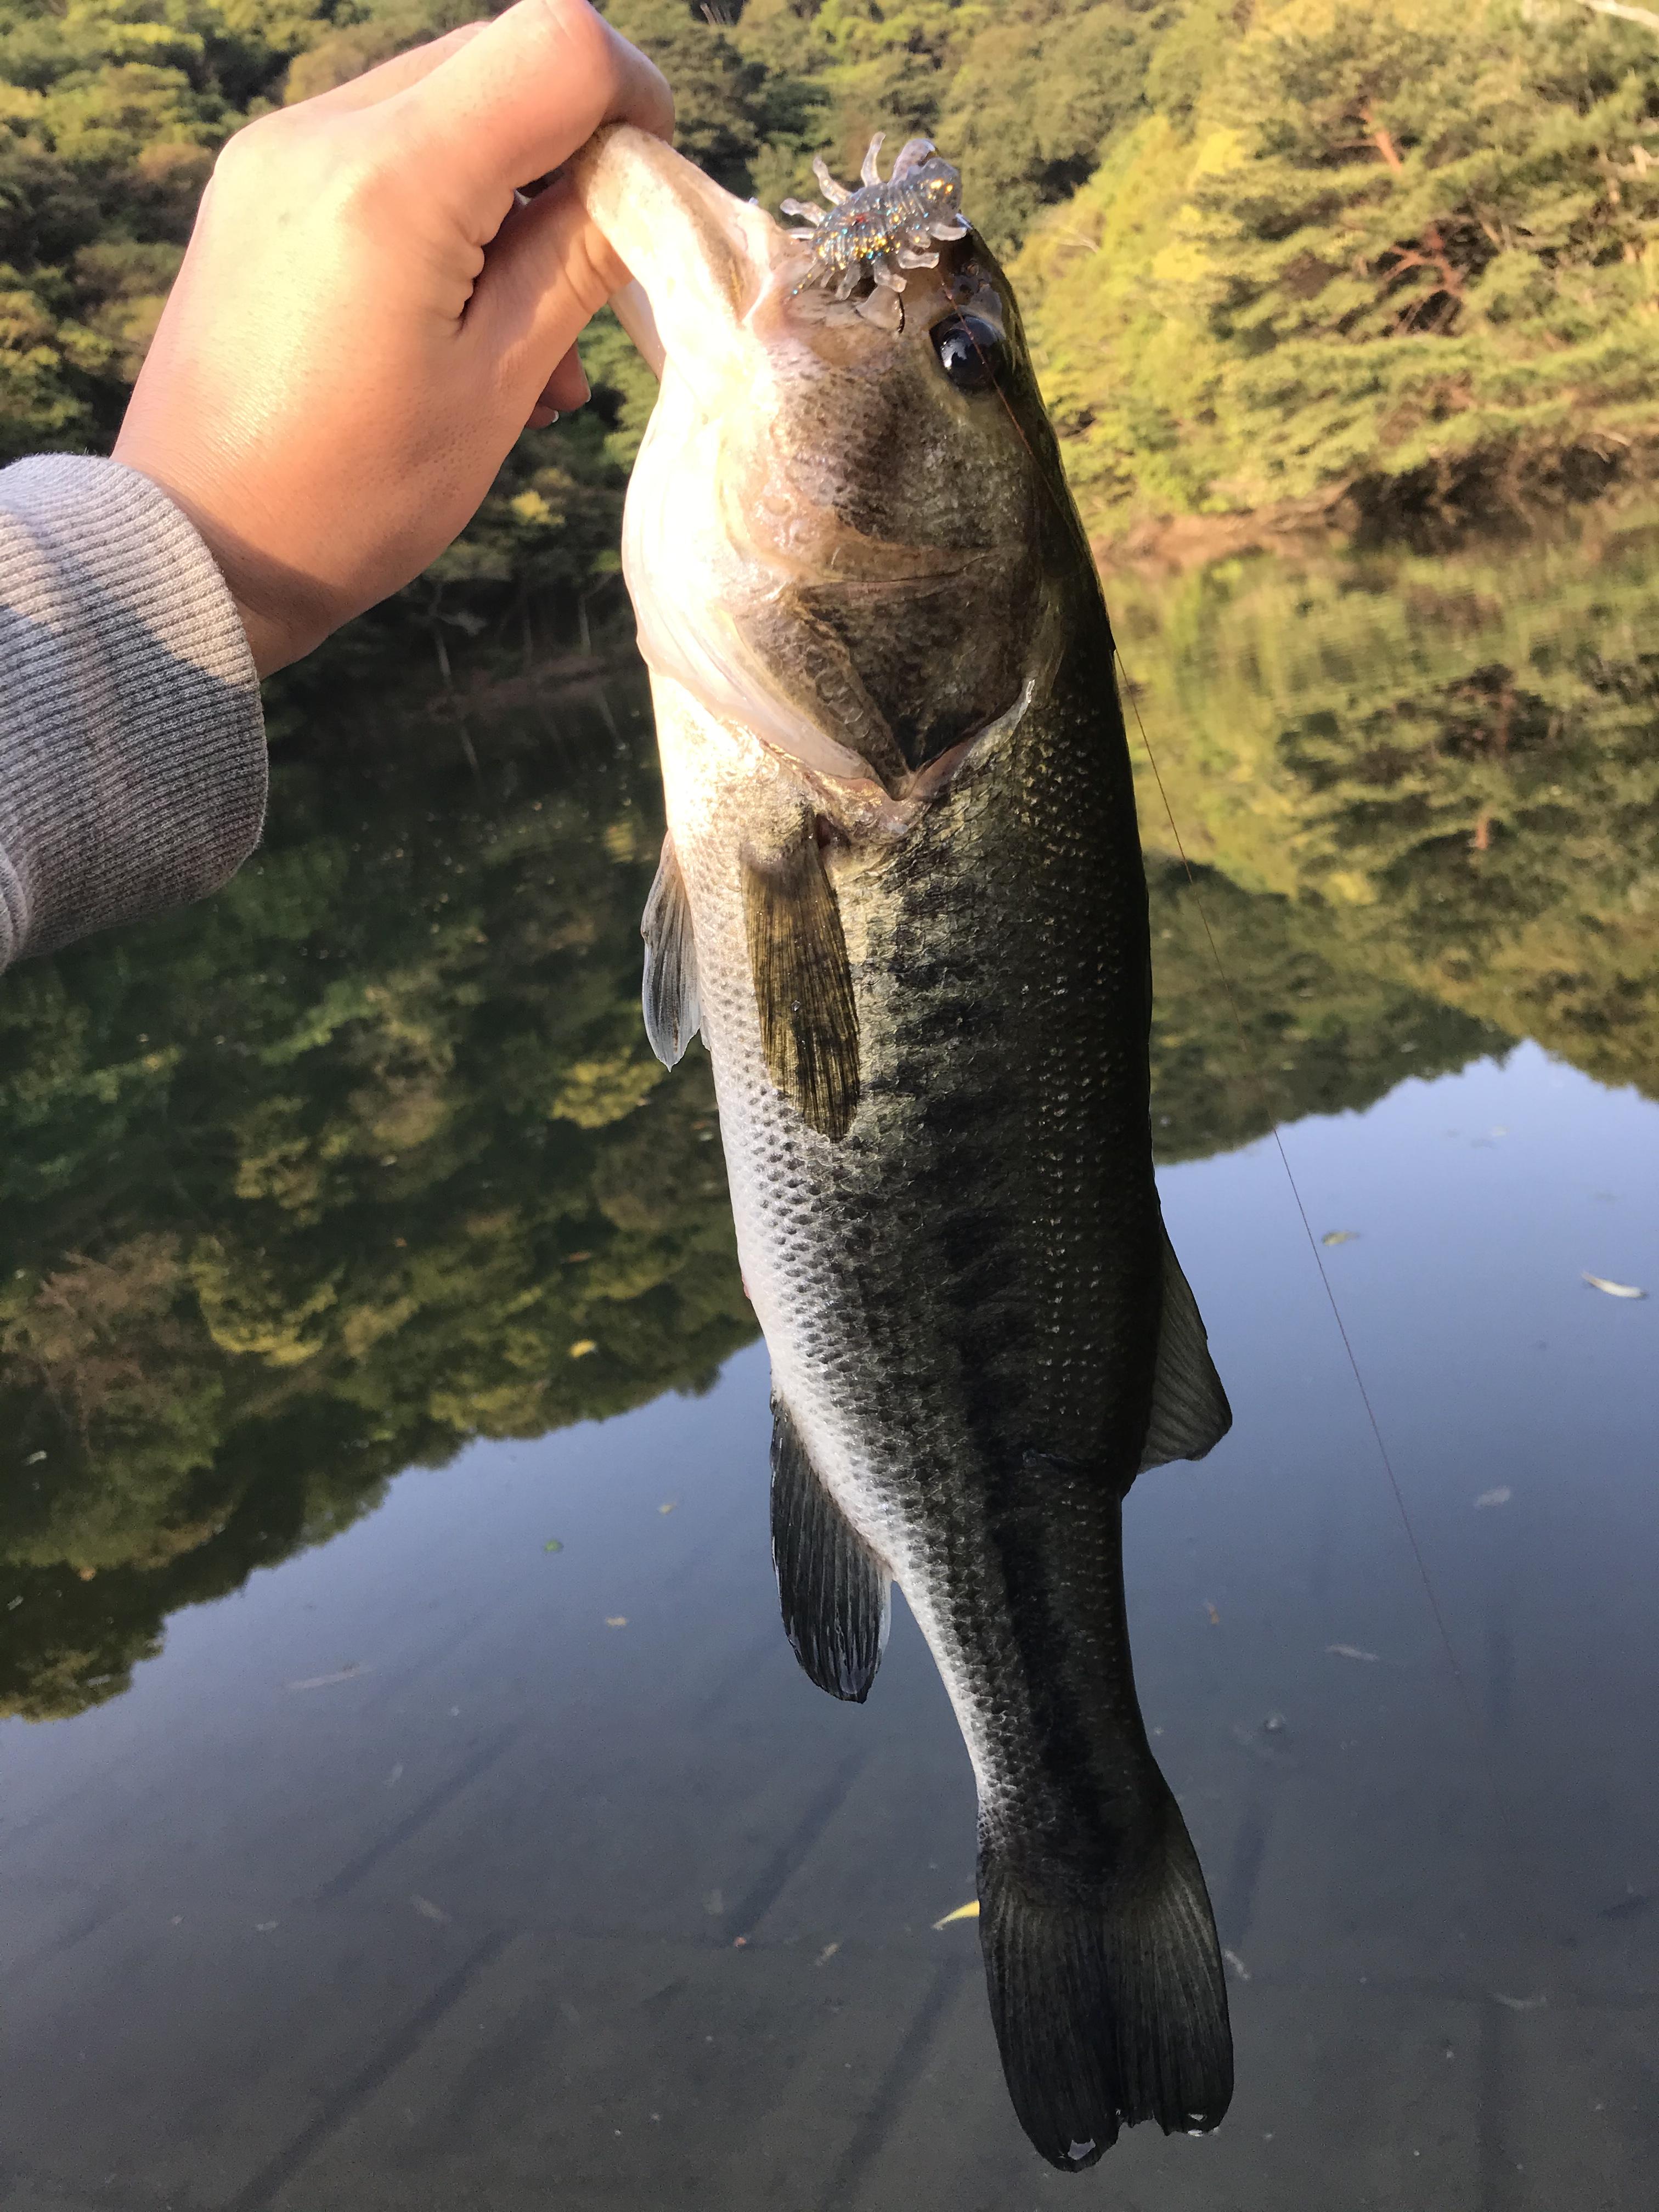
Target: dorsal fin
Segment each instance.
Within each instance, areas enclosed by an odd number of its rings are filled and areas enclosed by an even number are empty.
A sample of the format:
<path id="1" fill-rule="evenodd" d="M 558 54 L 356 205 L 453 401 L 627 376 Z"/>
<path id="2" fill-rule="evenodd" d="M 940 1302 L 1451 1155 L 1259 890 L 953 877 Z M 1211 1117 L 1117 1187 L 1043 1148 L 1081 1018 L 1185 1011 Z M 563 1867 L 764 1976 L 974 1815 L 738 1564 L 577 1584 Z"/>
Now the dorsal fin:
<path id="1" fill-rule="evenodd" d="M 1163 1308 L 1155 1372 L 1152 1409 L 1139 1472 L 1179 1459 L 1198 1459 L 1206 1455 L 1231 1427 L 1231 1410 L 1208 1351 L 1206 1333 L 1193 1293 L 1164 1230 Z"/>
<path id="2" fill-rule="evenodd" d="M 852 1528 L 814 1469 L 783 1402 L 774 1398 L 771 1504 L 772 1545 L 786 1632 L 804 1670 L 818 1686 L 843 1700 L 863 1703 L 876 1674 L 890 1620 L 890 1578 Z"/>
<path id="3" fill-rule="evenodd" d="M 678 1064 L 702 1021 L 695 943 L 687 896 L 671 834 L 665 837 L 658 871 L 647 902 L 641 926 L 645 945 L 642 1000 L 646 1030 L 653 1053 L 668 1067 Z"/>
<path id="4" fill-rule="evenodd" d="M 751 971 L 769 1075 L 775 1088 L 793 1103 L 809 1125 L 833 1140 L 844 1137 L 856 1110 L 860 1089 L 859 1034 L 850 969 L 837 904 L 823 868 L 813 823 L 805 817 L 796 841 L 764 863 L 745 854 L 742 865 L 743 893 Z"/>

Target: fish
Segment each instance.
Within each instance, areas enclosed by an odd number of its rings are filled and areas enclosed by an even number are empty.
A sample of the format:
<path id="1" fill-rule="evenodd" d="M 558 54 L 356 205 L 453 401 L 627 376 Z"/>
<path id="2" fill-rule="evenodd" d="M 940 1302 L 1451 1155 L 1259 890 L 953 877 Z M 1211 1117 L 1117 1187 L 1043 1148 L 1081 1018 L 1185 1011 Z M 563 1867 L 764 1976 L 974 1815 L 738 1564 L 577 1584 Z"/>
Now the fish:
<path id="1" fill-rule="evenodd" d="M 883 284 L 896 314 L 813 281 L 812 247 L 659 142 L 622 125 L 599 135 L 569 167 L 570 185 L 633 278 L 617 310 L 660 380 L 625 502 L 623 562 L 653 690 L 668 831 L 644 918 L 643 1014 L 653 1048 L 672 1066 L 700 1034 L 710 1054 L 743 1276 L 771 1356 L 771 1535 L 785 1630 L 805 1674 L 836 1698 L 862 1703 L 878 1674 L 896 1583 L 933 1656 L 963 1734 L 978 1789 L 977 1919 L 991 2014 L 1014 2112 L 1038 2153 L 1064 2171 L 1091 2166 L 1128 2124 L 1204 2133 L 1221 2121 L 1234 2083 L 1226 1980 L 1204 1877 L 1180 1808 L 1152 1753 L 1135 1692 L 1123 1577 L 1122 1500 L 1140 1473 L 1210 1450 L 1232 1419 L 1197 1306 L 1164 1227 L 1149 1118 L 1150 931 L 1133 784 L 1102 587 L 1063 476 L 1008 276 L 972 227 Z"/>

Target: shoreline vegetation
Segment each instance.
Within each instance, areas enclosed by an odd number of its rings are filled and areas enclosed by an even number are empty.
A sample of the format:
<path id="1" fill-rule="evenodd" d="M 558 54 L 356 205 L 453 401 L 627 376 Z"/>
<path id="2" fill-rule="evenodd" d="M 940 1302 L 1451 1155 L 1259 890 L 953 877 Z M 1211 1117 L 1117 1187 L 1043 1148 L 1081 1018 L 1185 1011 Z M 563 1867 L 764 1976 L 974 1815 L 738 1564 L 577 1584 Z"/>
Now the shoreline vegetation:
<path id="1" fill-rule="evenodd" d="M 810 185 L 813 155 L 852 174 L 872 132 L 929 131 L 963 170 L 970 212 L 1013 270 L 1084 520 L 1104 560 L 1189 558 L 1313 538 L 1363 543 L 1587 502 L 1656 473 L 1659 437 L 1659 25 L 1575 0 L 600 0 L 615 22 L 657 58 L 678 90 L 681 147 L 731 189 L 771 204 Z M 326 88 L 480 12 L 474 0 L 0 0 L 0 460 L 52 447 L 106 448 L 159 313 L 217 147 L 248 116 Z M 422 577 L 279 687 L 303 708 L 386 659 L 386 638 L 422 632 L 444 681 L 453 661 L 591 650 L 627 627 L 617 554 L 622 495 L 651 401 L 651 379 L 605 317 L 583 344 L 595 400 L 570 422 L 520 440 L 473 526 Z"/>

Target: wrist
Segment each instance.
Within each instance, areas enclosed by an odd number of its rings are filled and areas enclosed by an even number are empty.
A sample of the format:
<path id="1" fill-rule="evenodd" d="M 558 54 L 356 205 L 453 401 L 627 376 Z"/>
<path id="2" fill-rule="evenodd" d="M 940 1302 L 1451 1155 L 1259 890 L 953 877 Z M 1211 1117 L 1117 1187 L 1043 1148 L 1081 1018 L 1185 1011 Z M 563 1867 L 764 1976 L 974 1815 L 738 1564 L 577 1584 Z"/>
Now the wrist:
<path id="1" fill-rule="evenodd" d="M 313 580 L 277 572 L 281 565 L 256 552 L 239 533 L 221 523 L 213 502 L 198 494 L 184 472 L 147 452 L 124 431 L 116 442 L 112 458 L 155 484 L 190 522 L 220 572 L 242 626 L 258 676 L 263 679 L 313 648 L 337 624 L 317 604 L 320 594 Z"/>
<path id="2" fill-rule="evenodd" d="M 321 641 L 321 635 L 297 644 L 287 627 L 269 617 L 239 595 L 233 586 L 231 596 L 244 629 L 258 676 L 262 680 L 298 659 Z"/>

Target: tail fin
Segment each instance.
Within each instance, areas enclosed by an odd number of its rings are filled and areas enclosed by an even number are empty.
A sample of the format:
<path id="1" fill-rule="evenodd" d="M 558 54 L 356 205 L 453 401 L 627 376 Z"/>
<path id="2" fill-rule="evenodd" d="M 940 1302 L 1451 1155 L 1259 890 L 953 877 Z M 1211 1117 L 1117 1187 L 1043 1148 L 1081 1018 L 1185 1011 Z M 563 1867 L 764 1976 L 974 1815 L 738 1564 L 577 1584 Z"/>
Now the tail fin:
<path id="1" fill-rule="evenodd" d="M 1035 2148 L 1054 2166 L 1075 2172 L 1093 2164 L 1115 2140 L 1121 2126 L 1154 2118 L 1165 2131 L 1205 2132 L 1218 2124 L 1231 2101 L 1234 2077 L 1225 1981 L 1210 1904 L 1197 1858 L 1174 1797 L 1166 1797 L 1148 1843 L 1100 1879 L 1091 1880 L 1010 1840 L 982 1839 L 980 1859 L 981 1932 L 991 2008 L 1012 2103 Z"/>

